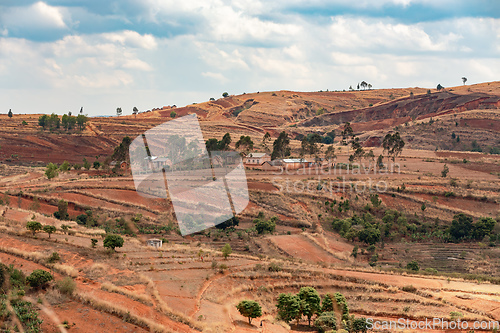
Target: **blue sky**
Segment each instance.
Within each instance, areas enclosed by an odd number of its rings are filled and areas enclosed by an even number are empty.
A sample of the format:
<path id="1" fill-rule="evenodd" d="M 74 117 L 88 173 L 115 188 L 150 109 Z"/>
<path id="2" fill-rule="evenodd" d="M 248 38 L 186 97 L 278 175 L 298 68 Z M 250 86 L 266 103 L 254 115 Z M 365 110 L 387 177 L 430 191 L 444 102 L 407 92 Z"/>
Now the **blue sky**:
<path id="1" fill-rule="evenodd" d="M 0 0 L 0 114 L 12 109 L 16 113 L 56 113 L 77 112 L 83 105 L 88 115 L 112 115 L 119 106 L 128 114 L 135 105 L 141 110 L 175 104 L 180 106 L 219 97 L 225 91 L 234 94 L 257 91 L 284 90 L 308 91 L 346 89 L 363 80 L 372 84 L 374 88 L 448 86 L 460 85 L 462 76 L 468 77 L 470 84 L 500 79 L 500 0 L 463 1 L 459 0 L 359 0 L 355 2 L 344 0 L 275 1 L 245 0 L 226 1 L 218 0 L 126 0 L 114 1 L 80 0 Z"/>

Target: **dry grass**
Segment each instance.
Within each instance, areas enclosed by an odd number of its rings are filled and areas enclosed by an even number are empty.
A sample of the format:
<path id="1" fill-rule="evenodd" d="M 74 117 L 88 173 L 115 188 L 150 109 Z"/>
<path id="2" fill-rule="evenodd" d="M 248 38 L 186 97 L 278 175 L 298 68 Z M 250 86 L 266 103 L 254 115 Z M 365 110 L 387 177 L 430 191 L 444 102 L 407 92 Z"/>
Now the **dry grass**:
<path id="1" fill-rule="evenodd" d="M 145 281 L 147 280 L 148 284 L 147 289 L 150 293 L 157 305 L 157 309 L 162 313 L 170 318 L 175 321 L 183 323 L 190 327 L 199 330 L 204 331 L 209 327 L 204 323 L 196 322 L 191 318 L 180 312 L 176 311 L 169 307 L 160 295 L 154 283 L 150 278 L 146 276 L 141 274 L 140 278 Z"/>
<path id="2" fill-rule="evenodd" d="M 71 266 L 56 263 L 56 264 L 51 265 L 52 269 L 64 275 L 70 276 L 70 277 L 74 278 L 78 277 L 78 270 Z"/>
<path id="3" fill-rule="evenodd" d="M 101 285 L 101 289 L 106 291 L 111 292 L 117 293 L 128 297 L 132 299 L 140 302 L 151 307 L 153 304 L 151 297 L 147 295 L 138 293 L 127 289 L 119 287 L 109 282 L 106 282 Z"/>
<path id="4" fill-rule="evenodd" d="M 157 323 L 148 318 L 141 317 L 131 313 L 128 309 L 94 297 L 88 293 L 75 292 L 75 297 L 81 302 L 89 305 L 95 309 L 101 311 L 117 316 L 123 319 L 123 320 L 148 329 L 152 332 L 157 333 L 167 333 L 169 332 L 164 326 Z"/>
<path id="5" fill-rule="evenodd" d="M 22 250 L 15 248 L 11 248 L 3 247 L 4 246 L 0 247 L 0 252 L 4 252 L 5 253 L 14 255 L 37 263 L 44 264 L 48 258 L 50 256 L 39 252 L 30 252 Z"/>

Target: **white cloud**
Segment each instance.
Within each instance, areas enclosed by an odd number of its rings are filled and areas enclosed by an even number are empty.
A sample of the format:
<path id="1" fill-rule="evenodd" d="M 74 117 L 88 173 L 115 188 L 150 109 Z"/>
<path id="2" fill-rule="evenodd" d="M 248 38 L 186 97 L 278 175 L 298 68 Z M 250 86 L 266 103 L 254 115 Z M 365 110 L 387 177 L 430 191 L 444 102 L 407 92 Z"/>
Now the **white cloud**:
<path id="1" fill-rule="evenodd" d="M 18 28 L 44 29 L 49 28 L 63 29 L 67 28 L 61 8 L 51 6 L 41 1 L 39 1 L 27 7 L 11 7 L 6 9 L 0 16 L 0 20 L 4 22 L 4 24 L 7 28 L 11 27 Z"/>
<path id="2" fill-rule="evenodd" d="M 134 47 L 141 48 L 149 50 L 153 50 L 157 48 L 157 43 L 155 38 L 153 35 L 149 34 L 142 35 L 134 31 L 127 30 L 123 31 L 114 33 L 106 33 L 102 35 L 104 38 L 116 43 L 120 43 L 121 45 Z"/>
<path id="3" fill-rule="evenodd" d="M 202 72 L 201 74 L 202 76 L 211 78 L 217 80 L 221 82 L 227 82 L 228 80 L 225 76 L 220 73 L 206 72 Z"/>

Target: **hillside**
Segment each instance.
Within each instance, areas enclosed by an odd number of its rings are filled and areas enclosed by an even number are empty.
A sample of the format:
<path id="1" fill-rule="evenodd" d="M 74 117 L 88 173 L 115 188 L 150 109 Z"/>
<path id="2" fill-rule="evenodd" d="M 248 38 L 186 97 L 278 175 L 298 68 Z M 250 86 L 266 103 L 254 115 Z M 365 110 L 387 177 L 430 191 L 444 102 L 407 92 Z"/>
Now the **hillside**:
<path id="1" fill-rule="evenodd" d="M 71 332 L 312 332 L 305 317 L 287 324 L 277 319 L 276 300 L 280 293 L 298 293 L 301 287 L 314 287 L 323 300 L 327 293 L 343 293 L 352 316 L 387 320 L 402 318 L 417 321 L 438 317 L 452 320 L 458 316 L 467 323 L 500 319 L 500 155 L 487 153 L 500 143 L 499 82 L 457 87 L 440 92 L 417 88 L 342 92 L 262 92 L 228 97 L 184 107 L 168 107 L 120 117 L 91 118 L 83 132 L 44 131 L 37 125 L 39 115 L 0 115 L 0 260 L 10 272 L 16 269 L 27 275 L 39 268 L 52 273 L 56 281 L 39 290 L 22 284 L 10 293 L 37 308 L 43 332 L 60 332 L 62 327 Z M 333 144 L 338 168 L 331 170 L 302 169 L 283 173 L 246 168 L 250 201 L 233 230 L 212 228 L 182 238 L 169 199 L 142 197 L 137 193 L 129 171 L 80 167 L 83 160 L 104 162 L 124 136 L 134 137 L 170 119 L 173 110 L 177 117 L 197 113 L 205 139 L 220 138 L 229 131 L 234 141 L 241 135 L 251 135 L 259 152 L 263 135 L 268 131 L 275 139 L 283 129 L 294 139 L 311 132 L 324 133 L 335 130 L 337 136 Z M 375 157 L 383 154 L 384 167 L 377 170 L 368 158 L 360 168 L 346 169 L 350 149 L 339 143 L 339 132 L 348 120 L 368 151 L 372 149 Z M 380 146 L 381 138 L 397 129 L 407 144 L 393 165 Z M 259 301 L 263 313 L 250 324 L 235 308 L 244 299 Z M 46 179 L 46 163 L 80 164 L 68 170 L 59 170 L 54 179 Z M 102 247 L 107 234 L 122 235 L 125 245 L 113 251 Z M 470 220 L 467 237 L 459 238 L 451 227 L 455 221 Z M 26 227 L 31 220 L 57 228 L 53 233 L 28 231 Z M 146 245 L 146 239 L 161 238 L 164 244 L 159 250 Z M 71 293 L 61 287 L 64 278 L 75 283 Z M 299 140 L 291 140 L 292 156 L 298 156 Z M 228 243 L 233 252 L 224 259 L 221 249 Z M 256 224 L 269 226 L 273 220 L 276 227 L 259 232 Z M 67 219 L 56 218 L 60 212 L 67 202 Z M 414 260 L 419 269 L 406 268 Z M 444 332 L 448 330 L 423 330 L 423 332 Z"/>

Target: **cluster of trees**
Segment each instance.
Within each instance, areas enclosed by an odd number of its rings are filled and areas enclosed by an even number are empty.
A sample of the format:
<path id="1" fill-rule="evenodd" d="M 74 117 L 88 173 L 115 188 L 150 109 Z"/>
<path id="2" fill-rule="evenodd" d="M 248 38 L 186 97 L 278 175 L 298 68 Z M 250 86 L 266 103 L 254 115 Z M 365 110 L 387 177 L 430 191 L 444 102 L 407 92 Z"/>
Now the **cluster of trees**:
<path id="1" fill-rule="evenodd" d="M 97 160 L 99 156 L 96 156 L 96 160 L 92 164 L 84 157 L 82 164 L 75 163 L 71 165 L 69 162 L 65 161 L 59 166 L 53 163 L 49 163 L 46 167 L 45 174 L 49 180 L 58 176 L 60 170 L 62 172 L 66 172 L 72 169 L 79 170 L 83 167 L 88 170 L 92 167 L 97 170 L 101 167 L 101 163 Z"/>
<path id="2" fill-rule="evenodd" d="M 225 151 L 229 150 L 229 146 L 232 141 L 231 137 L 229 133 L 226 133 L 222 138 L 221 140 L 217 140 L 216 138 L 212 138 L 206 141 L 205 145 L 208 152 L 215 151 Z"/>
<path id="3" fill-rule="evenodd" d="M 50 115 L 43 115 L 39 117 L 38 121 L 38 125 L 42 127 L 43 130 L 47 128 L 51 131 L 62 128 L 67 131 L 71 131 L 72 129 L 77 128 L 81 131 L 85 128 L 86 124 L 89 118 L 82 114 L 80 114 L 76 117 L 71 115 L 71 113 L 66 114 L 62 116 L 61 120 L 58 115 L 53 113 Z"/>
<path id="4" fill-rule="evenodd" d="M 362 81 L 362 82 L 357 84 L 357 90 L 360 90 L 360 88 L 363 88 L 364 91 L 366 88 L 370 89 L 372 88 L 372 84 L 367 83 L 366 81 Z M 353 91 L 351 90 L 354 90 L 351 85 L 349 88 L 349 90 Z"/>
<path id="5" fill-rule="evenodd" d="M 317 133 L 310 133 L 305 136 L 302 136 L 301 143 L 301 148 L 299 154 L 300 158 L 302 158 L 307 154 L 314 156 L 317 161 L 321 152 L 322 145 L 319 144 L 325 144 L 329 145 L 333 143 L 335 138 L 335 132 L 332 130 L 323 136 Z M 334 147 L 329 146 L 327 150 L 329 153 L 334 152 Z M 300 139 L 300 135 L 296 138 Z"/>
<path id="6" fill-rule="evenodd" d="M 48 234 L 50 239 L 51 234 L 55 232 L 57 230 L 55 226 L 49 225 L 43 225 L 39 222 L 35 221 L 28 221 L 26 225 L 26 228 L 32 232 L 33 236 L 39 231 L 43 231 L 42 230 Z"/>
<path id="7" fill-rule="evenodd" d="M 318 292 L 312 287 L 302 287 L 296 295 L 289 293 L 283 293 L 279 294 L 276 306 L 278 311 L 277 318 L 288 323 L 296 319 L 297 325 L 303 317 L 307 318 L 309 326 L 311 326 L 311 321 L 315 316 L 314 325 L 320 333 L 334 330 L 337 331 L 344 330 L 355 333 L 366 333 L 368 329 L 368 321 L 363 317 L 357 317 L 349 314 L 349 308 L 345 297 L 340 293 L 327 293 L 322 300 Z M 258 302 L 251 300 L 244 300 L 239 302 L 236 307 L 241 315 L 248 318 L 250 325 L 253 318 L 257 318 L 262 316 L 262 309 Z"/>
<path id="8" fill-rule="evenodd" d="M 291 152 L 290 145 L 290 139 L 288 135 L 285 131 L 282 131 L 278 137 L 273 143 L 273 149 L 271 155 L 271 159 L 281 159 L 290 156 Z"/>
<path id="9" fill-rule="evenodd" d="M 359 216 L 355 214 L 351 217 L 347 218 L 333 218 L 331 222 L 332 228 L 343 237 L 351 241 L 359 241 L 371 245 L 388 240 L 392 241 L 403 238 L 408 238 L 412 240 L 428 240 L 433 239 L 445 242 L 455 242 L 477 240 L 485 240 L 491 243 L 496 241 L 500 241 L 500 237 L 495 233 L 494 228 L 497 222 L 495 219 L 488 217 L 483 217 L 474 222 L 473 218 L 462 213 L 455 215 L 450 226 L 440 225 L 438 218 L 433 223 L 427 222 L 423 222 L 425 216 L 420 217 L 415 214 L 407 216 L 399 211 L 390 209 L 384 212 L 380 207 L 380 201 L 375 193 L 371 198 L 372 203 L 372 207 L 368 205 L 365 208 L 366 212 Z M 338 206 L 340 212 L 346 209 L 341 201 Z M 333 210 L 335 202 L 327 206 Z M 422 204 L 422 215 L 426 207 Z M 375 215 L 373 215 L 369 212 L 371 209 Z"/>
<path id="10" fill-rule="evenodd" d="M 457 242 L 467 240 L 483 240 L 486 236 L 493 237 L 496 239 L 497 234 L 493 234 L 493 230 L 497 222 L 497 221 L 490 217 L 482 217 L 475 222 L 474 223 L 473 218 L 467 215 L 461 213 L 454 216 L 452 223 L 449 229 L 450 237 L 452 241 Z"/>
<path id="11" fill-rule="evenodd" d="M 259 212 L 257 217 L 253 222 L 255 226 L 255 228 L 258 234 L 270 233 L 274 232 L 278 218 L 275 216 L 271 217 L 270 219 L 266 219 L 264 214 L 263 212 Z"/>
<path id="12" fill-rule="evenodd" d="M 278 310 L 278 318 L 288 323 L 295 319 L 298 323 L 301 318 L 305 316 L 310 326 L 312 318 L 316 316 L 314 323 L 319 332 L 325 332 L 331 330 L 337 330 L 344 329 L 350 332 L 366 332 L 368 325 L 365 318 L 355 318 L 354 315 L 350 316 L 347 302 L 344 296 L 340 293 L 326 294 L 322 300 L 318 292 L 312 287 L 302 287 L 298 294 L 294 295 L 290 293 L 281 293 L 278 297 L 278 301 L 276 306 Z"/>
<path id="13" fill-rule="evenodd" d="M 238 141 L 236 142 L 235 147 L 236 149 L 240 149 L 240 148 L 248 152 L 249 151 L 253 150 L 254 146 L 254 144 L 250 136 L 246 136 L 242 135 Z"/>
<path id="14" fill-rule="evenodd" d="M 57 227 L 50 225 L 43 225 L 39 222 L 35 221 L 28 221 L 26 225 L 26 229 L 30 230 L 33 234 L 34 237 L 38 231 L 42 231 L 46 232 L 50 239 L 51 234 L 57 232 Z M 111 250 L 115 251 L 115 249 L 124 245 L 124 240 L 121 236 L 113 234 L 107 234 L 103 242 L 103 246 Z M 64 232 L 68 230 L 70 226 L 62 225 L 60 229 Z M 98 240 L 91 240 L 92 246 L 94 248 Z"/>

